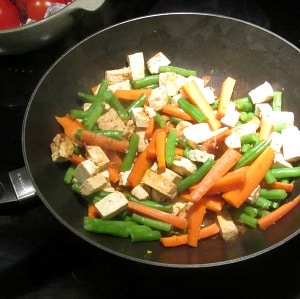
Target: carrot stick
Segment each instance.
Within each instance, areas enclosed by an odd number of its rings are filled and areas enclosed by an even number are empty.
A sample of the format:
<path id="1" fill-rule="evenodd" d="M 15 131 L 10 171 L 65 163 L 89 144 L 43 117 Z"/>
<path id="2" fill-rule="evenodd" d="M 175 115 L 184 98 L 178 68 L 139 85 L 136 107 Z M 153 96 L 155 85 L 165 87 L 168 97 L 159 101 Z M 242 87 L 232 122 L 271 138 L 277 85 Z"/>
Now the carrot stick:
<path id="1" fill-rule="evenodd" d="M 262 188 L 271 189 L 282 189 L 286 191 L 287 192 L 292 192 L 294 188 L 294 182 L 287 183 L 281 182 L 277 181 L 279 182 L 270 183 L 272 184 L 267 184 L 266 182 L 262 182 L 261 185 Z"/>
<path id="2" fill-rule="evenodd" d="M 128 140 L 119 140 L 112 138 L 99 134 L 97 134 L 91 131 L 87 130 L 82 130 L 82 135 L 81 133 L 80 141 L 81 141 L 88 145 L 96 145 L 102 147 L 103 149 L 116 151 L 119 152 L 123 152 L 123 153 L 127 151 L 129 143 Z"/>
<path id="3" fill-rule="evenodd" d="M 119 99 L 124 100 L 135 100 L 144 93 L 146 96 L 147 99 L 153 90 L 151 88 L 147 88 L 145 89 L 136 89 L 126 90 L 118 89 L 114 91 L 114 95 Z"/>
<path id="4" fill-rule="evenodd" d="M 196 121 L 192 116 L 181 109 L 177 106 L 171 104 L 167 104 L 160 110 L 164 113 L 168 115 L 177 117 L 183 120 L 194 122 Z"/>
<path id="5" fill-rule="evenodd" d="M 187 244 L 187 234 L 182 234 L 184 235 L 175 235 L 168 237 L 164 237 L 160 238 L 160 240 L 161 244 L 165 247 L 176 247 L 178 246 Z M 216 224 L 218 223 L 214 223 L 200 229 L 199 232 L 199 239 L 202 239 L 210 237 L 217 234 L 220 230 L 218 225 Z"/>
<path id="6" fill-rule="evenodd" d="M 179 229 L 183 229 L 187 228 L 187 221 L 185 218 L 181 218 L 177 216 L 157 209 L 140 204 L 135 202 L 129 201 L 128 204 L 128 208 L 130 211 L 138 213 L 148 217 L 168 223 Z"/>
<path id="7" fill-rule="evenodd" d="M 224 81 L 222 85 L 222 86 L 219 98 L 218 109 L 217 114 L 217 118 L 220 119 L 225 115 L 228 104 L 230 102 L 235 84 L 236 80 L 230 77 L 227 77 Z"/>
<path id="8" fill-rule="evenodd" d="M 78 165 L 79 164 L 85 160 L 85 158 L 80 155 L 75 154 L 73 153 L 70 157 L 70 162 L 71 162 Z"/>
<path id="9" fill-rule="evenodd" d="M 73 141 L 75 141 L 76 140 L 75 135 L 78 129 L 82 129 L 83 127 L 83 126 L 80 122 L 75 119 L 74 119 L 68 114 L 64 115 L 66 116 L 59 117 L 55 116 L 56 121 L 63 127 L 64 131 L 65 134 Z"/>
<path id="10" fill-rule="evenodd" d="M 281 218 L 290 212 L 293 208 L 297 206 L 297 205 L 300 201 L 300 195 L 298 195 L 292 200 L 282 205 L 278 208 L 277 209 L 272 211 L 268 214 L 258 219 L 258 224 L 260 228 L 260 229 L 265 230 L 276 222 Z"/>
<path id="11" fill-rule="evenodd" d="M 274 151 L 271 147 L 267 147 L 252 163 L 248 168 L 246 172 L 246 179 L 239 189 L 237 189 L 227 192 L 223 193 L 222 197 L 230 204 L 235 207 L 238 208 L 245 202 L 252 192 L 260 183 L 263 179 L 266 173 L 269 169 L 273 162 L 274 158 Z"/>
<path id="12" fill-rule="evenodd" d="M 175 155 L 182 156 L 184 156 L 184 149 L 183 148 L 175 147 Z"/>
<path id="13" fill-rule="evenodd" d="M 222 209 L 225 203 L 225 201 L 220 197 L 222 196 L 210 195 L 206 195 L 201 199 L 201 203 L 205 205 L 207 209 L 208 209 L 215 212 L 220 212 Z"/>
<path id="14" fill-rule="evenodd" d="M 154 129 L 155 122 L 153 117 L 149 119 L 147 128 L 145 130 L 145 136 L 148 140 L 149 139 L 152 137 Z"/>
<path id="15" fill-rule="evenodd" d="M 159 130 L 156 135 L 156 141 L 155 146 L 157 159 L 158 169 L 164 171 L 166 168 L 166 139 L 167 135 L 165 130 Z"/>
<path id="16" fill-rule="evenodd" d="M 133 187 L 137 186 L 141 181 L 147 169 L 150 168 L 153 163 L 153 158 L 149 158 L 147 148 L 138 155 L 129 175 L 127 181 L 130 186 Z"/>
<path id="17" fill-rule="evenodd" d="M 211 129 L 215 130 L 221 127 L 221 122 L 217 119 L 212 107 L 209 105 L 201 91 L 198 87 L 196 83 L 193 80 L 183 85 L 182 89 L 183 91 L 191 102 L 196 105 L 207 118 Z"/>
<path id="18" fill-rule="evenodd" d="M 273 130 L 274 126 L 268 119 L 264 118 L 261 119 L 261 120 L 259 132 L 259 137 L 258 135 L 259 140 L 268 140 Z"/>
<path id="19" fill-rule="evenodd" d="M 191 193 L 191 201 L 196 202 L 200 200 L 214 184 L 232 168 L 240 158 L 241 154 L 237 151 L 229 147 L 221 156 L 200 182 L 196 185 L 195 189 Z"/>
<path id="20" fill-rule="evenodd" d="M 214 136 L 216 143 L 220 143 L 224 141 L 226 138 L 227 137 L 231 134 L 231 129 L 227 127 L 225 128 L 220 129 L 220 132 Z"/>
<path id="21" fill-rule="evenodd" d="M 207 194 L 215 194 L 220 193 L 227 192 L 231 190 L 237 189 L 245 182 L 246 178 L 246 171 L 248 167 L 249 166 L 245 166 L 232 171 L 231 171 L 226 174 L 221 178 L 208 190 Z"/>
<path id="22" fill-rule="evenodd" d="M 96 218 L 100 216 L 99 212 L 95 206 L 94 204 L 90 203 L 88 205 L 88 217 L 92 218 Z"/>
<path id="23" fill-rule="evenodd" d="M 198 203 L 194 203 L 190 210 L 190 212 L 188 218 L 187 242 L 187 244 L 193 247 L 197 247 L 199 238 L 199 233 L 202 222 L 203 221 L 206 210 L 206 206 L 201 202 L 196 202 Z"/>

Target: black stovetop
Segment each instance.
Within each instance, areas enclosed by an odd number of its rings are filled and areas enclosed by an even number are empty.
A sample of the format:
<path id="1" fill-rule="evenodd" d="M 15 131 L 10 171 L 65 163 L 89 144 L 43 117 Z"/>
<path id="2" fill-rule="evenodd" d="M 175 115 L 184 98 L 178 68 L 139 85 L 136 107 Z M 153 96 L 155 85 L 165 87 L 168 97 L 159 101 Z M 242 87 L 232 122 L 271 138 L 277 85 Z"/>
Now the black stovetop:
<path id="1" fill-rule="evenodd" d="M 161 298 L 188 298 L 194 296 L 201 298 L 216 298 L 220 296 L 247 298 L 300 298 L 300 238 L 297 237 L 268 253 L 241 263 L 209 269 L 176 269 L 158 268 L 129 261 L 113 256 L 94 247 L 74 235 L 55 219 L 45 206 L 41 204 L 32 209 L 6 214 L 0 213 L 0 298 L 93 298 L 97 296 L 104 298 L 139 298 L 146 295 Z M 112 24 L 131 18 L 153 13 L 177 11 L 195 11 L 221 14 L 246 20 L 271 30 L 300 48 L 300 39 L 299 16 L 297 12 L 297 0 L 252 1 L 232 0 L 190 0 L 163 0 L 159 1 L 149 0 L 107 0 L 99 12 L 82 19 L 69 34 L 57 42 L 40 50 L 21 55 L 0 57 L 0 117 L 1 121 L 0 132 L 0 172 L 10 171 L 24 166 L 21 147 L 21 131 L 24 112 L 30 96 L 42 75 L 60 55 L 73 45 L 87 36 Z"/>

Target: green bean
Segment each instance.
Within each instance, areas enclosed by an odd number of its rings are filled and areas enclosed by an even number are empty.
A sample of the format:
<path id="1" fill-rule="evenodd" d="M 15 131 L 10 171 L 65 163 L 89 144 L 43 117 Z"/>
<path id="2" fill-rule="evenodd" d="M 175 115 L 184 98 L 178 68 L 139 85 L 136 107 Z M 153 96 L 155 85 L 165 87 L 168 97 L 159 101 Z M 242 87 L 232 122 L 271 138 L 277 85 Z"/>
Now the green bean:
<path id="1" fill-rule="evenodd" d="M 98 101 L 102 101 L 104 97 L 106 91 L 108 90 L 109 82 L 107 79 L 104 79 L 102 80 L 96 95 L 95 96 L 95 100 Z"/>
<path id="2" fill-rule="evenodd" d="M 264 209 L 266 210 L 275 209 L 279 207 L 279 203 L 278 202 L 274 202 L 268 199 L 264 198 L 260 196 L 259 196 L 253 205 L 254 207 Z"/>
<path id="3" fill-rule="evenodd" d="M 249 204 L 245 203 L 240 207 L 238 209 L 239 211 L 248 215 L 252 217 L 256 217 L 257 215 L 258 209 Z"/>
<path id="4" fill-rule="evenodd" d="M 288 195 L 286 191 L 282 189 L 268 189 L 262 188 L 261 190 L 260 188 L 259 194 L 260 196 L 273 201 L 280 201 L 286 198 Z"/>
<path id="5" fill-rule="evenodd" d="M 215 163 L 215 160 L 208 158 L 196 171 L 182 179 L 177 185 L 177 189 L 178 193 L 179 193 L 196 183 L 200 181 L 207 173 L 212 167 Z"/>
<path id="6" fill-rule="evenodd" d="M 173 204 L 164 204 L 151 200 L 142 200 L 142 201 L 138 199 L 130 193 L 126 195 L 129 199 L 130 200 L 134 202 L 137 202 L 146 206 L 150 207 L 163 211 L 170 213 L 173 211 Z"/>
<path id="7" fill-rule="evenodd" d="M 184 98 L 180 98 L 178 101 L 178 103 L 179 107 L 183 109 L 184 111 L 190 115 L 196 120 L 200 123 L 208 119 L 207 118 L 196 106 L 195 106 L 186 99 Z"/>
<path id="8" fill-rule="evenodd" d="M 177 125 L 180 121 L 181 121 L 183 120 L 179 118 L 174 116 L 169 116 L 169 121 L 173 124 Z"/>
<path id="9" fill-rule="evenodd" d="M 168 167 L 172 166 L 175 158 L 175 154 L 176 138 L 176 129 L 173 129 L 169 131 L 166 141 L 166 163 L 167 167 Z"/>
<path id="10" fill-rule="evenodd" d="M 219 100 L 216 100 L 215 102 L 210 105 L 214 111 L 215 110 L 218 108 Z"/>
<path id="11" fill-rule="evenodd" d="M 234 100 L 234 102 L 236 106 L 239 111 L 250 112 L 254 110 L 254 106 L 250 98 L 251 97 L 245 97 L 243 98 L 242 98 Z"/>
<path id="12" fill-rule="evenodd" d="M 234 168 L 235 169 L 248 165 L 253 161 L 266 149 L 270 142 L 271 141 L 261 140 L 259 142 L 250 149 L 244 154 L 242 156 L 237 163 Z"/>
<path id="13" fill-rule="evenodd" d="M 73 110 L 70 110 L 70 114 L 72 118 L 77 119 L 85 119 L 87 116 L 87 111 L 75 109 L 71 109 Z"/>
<path id="14" fill-rule="evenodd" d="M 181 75 L 186 77 L 193 76 L 197 76 L 197 72 L 195 70 L 191 70 L 189 69 L 168 65 L 170 66 L 160 66 L 159 69 L 159 73 L 166 72 L 173 72 Z"/>
<path id="15" fill-rule="evenodd" d="M 144 93 L 142 94 L 127 107 L 127 112 L 130 113 L 131 113 L 133 108 L 139 107 L 143 107 L 147 101 L 146 93 L 145 95 Z"/>
<path id="16" fill-rule="evenodd" d="M 282 109 L 282 92 L 280 91 L 275 91 L 273 97 L 272 103 L 272 107 L 273 111 L 281 111 Z"/>
<path id="17" fill-rule="evenodd" d="M 132 166 L 134 159 L 138 149 L 139 139 L 139 135 L 135 133 L 132 133 L 129 140 L 129 144 L 127 153 L 125 155 L 120 168 L 120 171 L 123 172 L 130 170 Z"/>
<path id="18" fill-rule="evenodd" d="M 156 113 L 154 117 L 154 121 L 160 128 L 164 128 L 166 125 L 167 124 L 165 119 L 158 113 Z"/>
<path id="19" fill-rule="evenodd" d="M 173 228 L 173 227 L 171 224 L 161 221 L 151 218 L 136 214 L 137 213 L 133 213 L 131 217 L 133 221 L 134 221 L 141 224 L 146 225 L 154 229 L 156 229 L 162 231 L 170 232 Z"/>
<path id="20" fill-rule="evenodd" d="M 158 84 L 159 80 L 159 75 L 155 74 L 157 75 L 150 75 L 140 79 L 133 80 L 132 79 L 131 84 L 134 89 L 139 89 L 151 86 L 152 85 Z"/>
<path id="21" fill-rule="evenodd" d="M 87 102 L 91 103 L 95 101 L 96 100 L 96 96 L 94 95 L 89 94 L 81 92 L 78 92 L 78 96 L 82 98 Z"/>
<path id="22" fill-rule="evenodd" d="M 275 124 L 274 129 L 275 133 L 276 132 L 282 133 L 280 132 L 287 127 L 287 124 L 285 123 L 281 123 L 279 124 Z"/>
<path id="23" fill-rule="evenodd" d="M 156 230 L 143 231 L 137 230 L 131 230 L 130 235 L 132 243 L 133 242 L 153 241 L 158 241 L 162 236 L 160 231 Z"/>
<path id="24" fill-rule="evenodd" d="M 271 184 L 277 181 L 276 177 L 272 174 L 271 170 L 268 170 L 265 175 L 264 178 L 264 179 L 267 184 Z"/>
<path id="25" fill-rule="evenodd" d="M 73 183 L 72 182 L 74 174 L 74 171 L 77 165 L 75 164 L 71 164 L 67 169 L 64 176 L 64 182 L 67 184 Z"/>
<path id="26" fill-rule="evenodd" d="M 242 137 L 241 138 L 241 142 L 242 146 L 244 144 L 250 144 L 254 145 L 258 143 L 259 142 L 258 135 L 255 133 L 251 134 L 249 134 Z"/>
<path id="27" fill-rule="evenodd" d="M 120 102 L 115 96 L 112 91 L 109 90 L 105 92 L 104 97 L 108 104 L 118 113 L 119 117 L 123 120 L 127 120 L 129 119 L 129 115 L 127 111 L 122 105 Z"/>
<path id="28" fill-rule="evenodd" d="M 89 109 L 88 111 L 87 109 L 87 116 L 84 120 L 84 128 L 88 130 L 91 130 L 96 123 L 98 119 L 102 114 L 104 110 L 104 105 L 105 104 L 101 103 L 94 102 Z"/>
<path id="29" fill-rule="evenodd" d="M 234 218 L 238 219 L 241 222 L 245 225 L 252 228 L 256 228 L 257 226 L 258 220 L 256 218 L 249 215 L 239 210 L 234 210 L 233 213 Z"/>
<path id="30" fill-rule="evenodd" d="M 97 134 L 100 134 L 105 136 L 119 140 L 122 140 L 123 138 L 123 131 L 119 130 L 97 130 L 99 129 L 95 130 L 96 135 Z"/>
<path id="31" fill-rule="evenodd" d="M 241 147 L 241 153 L 243 154 L 250 150 L 252 146 L 251 144 L 243 144 Z"/>
<path id="32" fill-rule="evenodd" d="M 300 168 L 299 166 L 297 167 L 293 167 L 275 168 L 271 169 L 272 174 L 276 177 L 276 179 L 292 178 L 299 177 L 300 175 Z"/>
<path id="33" fill-rule="evenodd" d="M 258 209 L 257 216 L 257 218 L 260 218 L 270 213 L 270 211 L 262 209 Z"/>

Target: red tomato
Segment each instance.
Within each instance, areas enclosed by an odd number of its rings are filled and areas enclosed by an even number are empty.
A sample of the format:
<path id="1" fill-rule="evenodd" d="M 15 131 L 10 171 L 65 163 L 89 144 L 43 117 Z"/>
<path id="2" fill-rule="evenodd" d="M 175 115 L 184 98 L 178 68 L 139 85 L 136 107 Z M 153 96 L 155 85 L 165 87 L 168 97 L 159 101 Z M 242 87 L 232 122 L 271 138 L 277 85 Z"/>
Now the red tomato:
<path id="1" fill-rule="evenodd" d="M 7 29 L 17 27 L 20 25 L 20 20 L 18 11 L 15 5 L 13 4 L 8 0 L 0 0 L 0 29 Z"/>
<path id="2" fill-rule="evenodd" d="M 65 0 L 26 0 L 26 6 L 27 14 L 28 18 L 38 21 L 43 19 L 46 11 L 47 9 L 51 4 L 52 3 L 58 3 L 65 4 Z"/>

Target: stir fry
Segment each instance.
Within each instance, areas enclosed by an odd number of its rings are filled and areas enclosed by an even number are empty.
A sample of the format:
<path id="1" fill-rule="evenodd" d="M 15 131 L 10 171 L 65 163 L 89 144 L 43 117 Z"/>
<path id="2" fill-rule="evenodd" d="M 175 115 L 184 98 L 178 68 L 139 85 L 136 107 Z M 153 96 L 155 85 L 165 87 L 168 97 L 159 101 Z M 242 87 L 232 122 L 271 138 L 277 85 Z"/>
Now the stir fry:
<path id="1" fill-rule="evenodd" d="M 196 71 L 172 65 L 171 61 L 164 53 L 160 52 L 146 60 L 142 51 L 127 56 L 127 64 L 119 69 L 107 70 L 103 79 L 97 86 L 93 86 L 90 93 L 78 92 L 83 107 L 68 111 L 62 116 L 54 116 L 63 129 L 53 139 L 50 146 L 52 160 L 56 163 L 70 163 L 63 179 L 65 184 L 69 184 L 73 191 L 87 203 L 87 213 L 83 220 L 83 228 L 92 233 L 108 234 L 124 238 L 130 238 L 132 242 L 149 241 L 158 241 L 165 247 L 184 245 L 197 247 L 200 239 L 211 237 L 220 237 L 227 241 L 233 241 L 248 228 L 264 230 L 275 223 L 293 209 L 300 201 L 299 195 L 291 199 L 295 181 L 300 175 L 300 167 L 294 164 L 300 159 L 300 145 L 294 141 L 300 138 L 300 131 L 294 123 L 294 113 L 283 110 L 283 91 L 275 90 L 269 82 L 264 82 L 248 91 L 240 98 L 235 98 L 235 86 L 240 83 L 232 77 L 225 78 L 218 95 L 211 83 L 211 79 L 208 75 L 199 76 Z"/>

